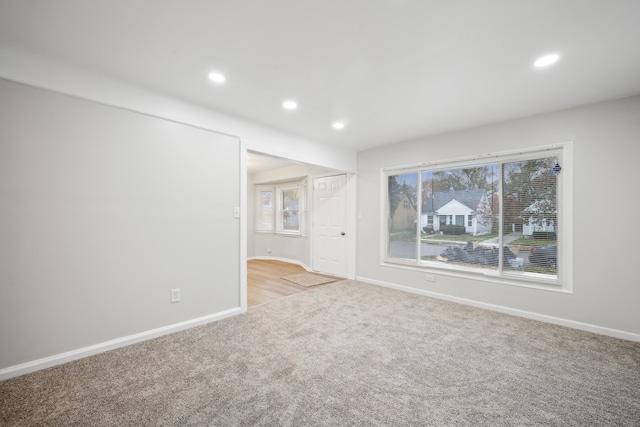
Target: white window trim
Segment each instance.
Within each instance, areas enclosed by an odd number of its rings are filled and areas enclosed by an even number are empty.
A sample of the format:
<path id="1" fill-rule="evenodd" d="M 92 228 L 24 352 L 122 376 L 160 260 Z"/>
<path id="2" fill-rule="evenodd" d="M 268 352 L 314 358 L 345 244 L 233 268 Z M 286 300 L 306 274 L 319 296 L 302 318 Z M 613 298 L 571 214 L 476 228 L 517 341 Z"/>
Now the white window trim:
<path id="1" fill-rule="evenodd" d="M 307 202 L 306 198 L 307 188 L 307 180 L 297 180 L 267 184 L 264 183 L 255 185 L 256 203 L 259 211 L 260 201 L 260 195 L 262 191 L 272 191 L 273 195 L 273 200 L 272 200 L 274 212 L 272 229 L 268 230 L 261 230 L 258 226 L 258 220 L 259 216 L 256 211 L 255 226 L 255 233 L 260 234 L 272 234 L 295 237 L 302 237 L 307 236 L 307 223 L 306 219 L 307 215 Z M 282 227 L 283 218 L 282 199 L 282 192 L 291 189 L 298 189 L 299 193 L 299 230 L 295 231 L 289 230 L 284 230 Z"/>
<path id="2" fill-rule="evenodd" d="M 275 230 L 275 212 L 276 208 L 275 203 L 275 191 L 274 186 L 270 185 L 255 185 L 255 201 L 256 211 L 254 228 L 256 233 L 273 233 Z M 263 225 L 260 220 L 262 217 L 262 200 L 261 196 L 263 192 L 272 192 L 272 198 L 271 202 L 273 211 L 272 215 L 271 224 L 271 229 L 263 229 L 262 227 Z"/>
<path id="3" fill-rule="evenodd" d="M 453 159 L 381 168 L 380 173 L 380 265 L 386 267 L 404 269 L 501 284 L 564 293 L 573 293 L 573 257 L 572 253 L 573 231 L 573 153 L 573 142 L 569 141 L 545 146 L 457 158 Z M 454 167 L 465 167 L 486 164 L 494 161 L 503 162 L 532 159 L 538 157 L 546 152 L 557 152 L 562 151 L 562 183 L 558 187 L 559 225 L 563 231 L 559 257 L 563 261 L 559 264 L 558 280 L 550 280 L 541 275 L 530 273 L 490 271 L 463 266 L 454 266 L 423 261 L 387 257 L 387 252 L 389 234 L 387 228 L 388 194 L 388 176 L 400 173 L 418 172 L 426 168 L 432 170 L 440 168 L 447 169 Z M 502 228 L 499 244 L 502 248 Z M 502 194 L 502 178 L 500 184 L 500 194 Z M 500 206 L 500 215 L 502 215 L 502 206 Z M 503 221 L 499 221 L 501 229 Z M 502 196 L 499 203 L 502 204 Z"/>

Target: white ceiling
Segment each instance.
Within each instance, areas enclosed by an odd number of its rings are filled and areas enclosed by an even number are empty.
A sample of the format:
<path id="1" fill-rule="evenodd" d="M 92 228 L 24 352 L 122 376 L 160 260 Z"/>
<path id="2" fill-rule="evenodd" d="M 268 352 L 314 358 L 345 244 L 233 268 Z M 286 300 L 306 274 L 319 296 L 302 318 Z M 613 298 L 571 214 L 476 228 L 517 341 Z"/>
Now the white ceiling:
<path id="1" fill-rule="evenodd" d="M 0 0 L 0 47 L 24 52 L 104 77 L 168 95 L 315 140 L 360 150 L 376 146 L 640 93 L 640 0 L 178 0 L 64 0 L 17 1 Z M 539 55 L 557 51 L 562 60 L 547 69 L 536 69 L 531 65 Z M 207 79 L 208 72 L 216 70 L 228 76 L 225 85 L 215 85 Z M 300 103 L 297 111 L 283 111 L 280 103 L 289 97 Z M 347 127 L 339 132 L 330 127 L 334 120 L 346 120 Z"/>
<path id="2" fill-rule="evenodd" d="M 269 156 L 248 151 L 247 156 L 247 173 L 252 174 L 286 167 L 301 163 L 292 160 Z"/>

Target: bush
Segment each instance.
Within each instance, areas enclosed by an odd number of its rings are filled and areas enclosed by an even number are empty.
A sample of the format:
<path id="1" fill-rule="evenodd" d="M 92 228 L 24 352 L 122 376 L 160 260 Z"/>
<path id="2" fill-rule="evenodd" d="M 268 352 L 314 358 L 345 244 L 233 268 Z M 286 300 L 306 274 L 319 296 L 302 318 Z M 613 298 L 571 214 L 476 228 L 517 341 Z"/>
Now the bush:
<path id="1" fill-rule="evenodd" d="M 452 225 L 442 225 L 440 226 L 440 230 L 443 234 L 450 235 L 461 235 L 466 233 L 466 229 L 464 226 L 460 225 L 456 225 L 450 224 Z"/>
<path id="2" fill-rule="evenodd" d="M 532 235 L 532 238 L 536 240 L 556 240 L 556 233 L 554 232 L 534 231 Z"/>
<path id="3" fill-rule="evenodd" d="M 423 232 L 426 234 L 433 234 L 434 230 L 432 225 L 428 225 L 428 226 L 423 227 Z"/>

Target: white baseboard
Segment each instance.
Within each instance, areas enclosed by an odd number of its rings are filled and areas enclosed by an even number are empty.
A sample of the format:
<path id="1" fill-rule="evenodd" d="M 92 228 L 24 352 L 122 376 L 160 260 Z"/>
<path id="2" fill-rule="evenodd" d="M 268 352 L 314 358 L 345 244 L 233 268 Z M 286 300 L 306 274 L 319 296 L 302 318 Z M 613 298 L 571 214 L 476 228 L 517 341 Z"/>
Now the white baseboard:
<path id="1" fill-rule="evenodd" d="M 424 290 L 409 287 L 358 276 L 356 280 L 380 286 L 444 300 L 494 311 L 543 322 L 595 333 L 636 342 L 640 342 L 640 334 L 633 333 L 599 326 L 551 316 L 511 308 L 467 299 Z"/>
<path id="2" fill-rule="evenodd" d="M 123 337 L 60 354 L 47 357 L 7 368 L 0 369 L 0 381 L 26 374 L 86 357 L 133 344 L 191 328 L 223 319 L 239 314 L 244 311 L 240 308 L 232 309 L 190 320 L 143 332 Z"/>
<path id="3" fill-rule="evenodd" d="M 310 267 L 303 263 L 297 260 L 290 259 L 278 257 L 264 256 L 256 256 L 252 257 L 248 257 L 247 260 L 268 260 L 279 261 L 298 265 L 305 269 L 307 271 L 311 272 L 313 271 Z"/>

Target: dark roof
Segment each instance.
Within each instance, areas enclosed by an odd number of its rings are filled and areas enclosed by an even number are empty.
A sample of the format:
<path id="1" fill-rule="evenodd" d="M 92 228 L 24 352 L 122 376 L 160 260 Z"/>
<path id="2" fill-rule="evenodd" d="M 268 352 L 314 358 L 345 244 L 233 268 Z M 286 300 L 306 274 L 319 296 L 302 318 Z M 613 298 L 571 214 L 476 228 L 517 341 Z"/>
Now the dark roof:
<path id="1" fill-rule="evenodd" d="M 425 213 L 430 212 L 435 212 L 454 199 L 460 203 L 468 207 L 473 210 L 476 210 L 479 203 L 487 191 L 480 189 L 476 189 L 474 190 L 448 191 L 435 193 L 423 203 L 423 207 L 422 211 Z"/>

